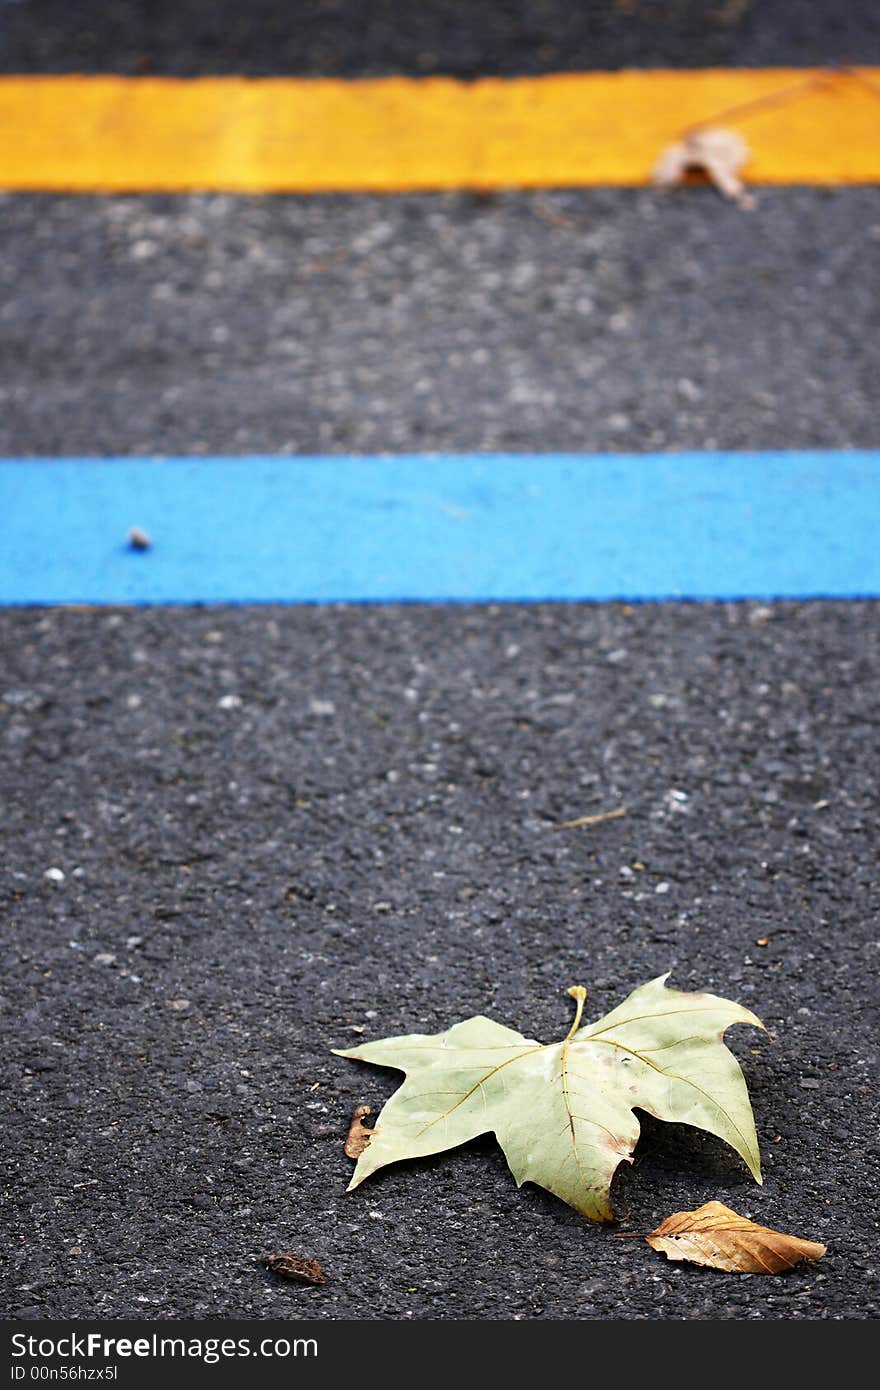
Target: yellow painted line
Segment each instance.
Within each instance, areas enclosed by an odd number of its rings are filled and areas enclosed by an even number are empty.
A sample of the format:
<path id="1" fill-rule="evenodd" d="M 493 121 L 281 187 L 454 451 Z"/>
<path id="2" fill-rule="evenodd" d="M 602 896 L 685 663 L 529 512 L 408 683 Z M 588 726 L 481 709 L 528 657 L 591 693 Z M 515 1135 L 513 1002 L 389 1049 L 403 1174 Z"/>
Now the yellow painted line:
<path id="1" fill-rule="evenodd" d="M 29 76 L 0 78 L 0 189 L 87 192 L 217 190 L 235 192 L 386 191 L 643 184 L 661 150 L 694 125 L 718 123 L 737 126 L 753 153 L 744 173 L 749 183 L 880 183 L 880 67 L 838 71 L 818 69 L 631 71 L 477 80 L 386 78 L 373 80 L 204 78 L 186 79 L 97 76 Z"/>

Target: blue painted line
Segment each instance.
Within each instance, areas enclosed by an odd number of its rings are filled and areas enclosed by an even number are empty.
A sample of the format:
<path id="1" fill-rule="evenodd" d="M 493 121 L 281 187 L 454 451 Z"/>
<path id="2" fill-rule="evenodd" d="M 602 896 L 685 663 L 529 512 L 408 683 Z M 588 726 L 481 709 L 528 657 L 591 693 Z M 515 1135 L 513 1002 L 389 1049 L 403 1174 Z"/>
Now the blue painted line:
<path id="1" fill-rule="evenodd" d="M 0 460 L 0 604 L 138 604 L 234 602 L 612 600 L 864 597 L 880 595 L 880 451 L 651 455 L 499 455 L 352 457 Z M 151 536 L 151 548 L 138 553 L 126 541 L 135 525 Z"/>

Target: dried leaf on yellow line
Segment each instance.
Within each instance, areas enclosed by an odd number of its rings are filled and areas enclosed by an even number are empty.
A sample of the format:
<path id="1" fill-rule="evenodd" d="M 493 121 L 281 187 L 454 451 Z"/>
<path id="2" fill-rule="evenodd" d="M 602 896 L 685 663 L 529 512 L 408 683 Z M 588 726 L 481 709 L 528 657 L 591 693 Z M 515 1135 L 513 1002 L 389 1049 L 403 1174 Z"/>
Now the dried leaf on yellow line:
<path id="1" fill-rule="evenodd" d="M 792 1236 L 754 1223 L 718 1201 L 711 1201 L 694 1210 L 674 1213 L 645 1238 L 653 1249 L 665 1252 L 671 1260 L 685 1260 L 730 1272 L 775 1274 L 788 1269 L 803 1260 L 817 1260 L 827 1252 L 823 1244 Z"/>

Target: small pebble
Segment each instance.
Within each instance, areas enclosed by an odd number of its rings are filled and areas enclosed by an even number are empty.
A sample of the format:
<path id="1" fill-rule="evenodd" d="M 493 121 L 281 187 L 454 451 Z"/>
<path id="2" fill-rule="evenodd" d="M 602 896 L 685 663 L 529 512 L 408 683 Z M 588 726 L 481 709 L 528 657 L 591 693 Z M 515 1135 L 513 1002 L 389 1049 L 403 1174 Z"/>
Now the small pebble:
<path id="1" fill-rule="evenodd" d="M 131 244 L 131 255 L 133 259 L 140 261 L 150 259 L 157 253 L 158 247 L 156 242 L 149 238 L 140 238 Z"/>
<path id="2" fill-rule="evenodd" d="M 60 868 L 54 867 L 50 867 L 45 871 L 44 876 L 49 881 L 59 884 L 65 882 L 65 874 Z"/>
<path id="3" fill-rule="evenodd" d="M 112 965 L 116 959 L 115 953 L 103 952 L 96 954 L 93 958 L 93 963 L 99 966 L 106 967 Z"/>
<path id="4" fill-rule="evenodd" d="M 178 1012 L 184 1011 L 190 1008 L 191 1002 L 190 1000 L 183 998 L 178 998 L 167 1001 L 169 1007 Z"/>
<path id="5" fill-rule="evenodd" d="M 310 700 L 310 712 L 314 715 L 321 717 L 332 717 L 335 713 L 335 705 L 333 701 L 325 699 L 313 699 Z"/>
<path id="6" fill-rule="evenodd" d="M 129 530 L 127 540 L 130 548 L 137 551 L 144 551 L 150 548 L 152 543 L 149 535 L 138 527 L 134 527 Z"/>

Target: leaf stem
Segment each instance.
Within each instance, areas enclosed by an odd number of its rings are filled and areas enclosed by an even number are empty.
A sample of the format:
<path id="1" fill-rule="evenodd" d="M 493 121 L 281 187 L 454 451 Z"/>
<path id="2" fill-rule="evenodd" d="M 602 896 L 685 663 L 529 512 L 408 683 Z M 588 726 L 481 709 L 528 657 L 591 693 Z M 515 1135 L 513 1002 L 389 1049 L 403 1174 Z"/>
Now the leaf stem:
<path id="1" fill-rule="evenodd" d="M 587 994 L 586 988 L 577 985 L 569 988 L 567 992 L 569 996 L 576 1000 L 576 1007 L 575 1016 L 569 1032 L 566 1037 L 565 1042 L 569 1041 L 577 1030 L 579 1026 Z"/>

